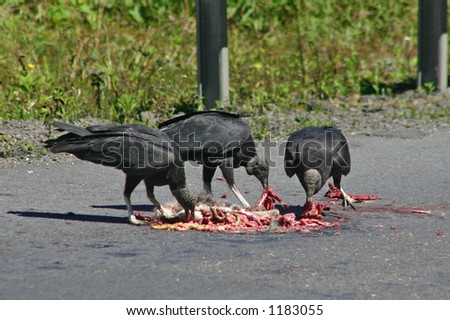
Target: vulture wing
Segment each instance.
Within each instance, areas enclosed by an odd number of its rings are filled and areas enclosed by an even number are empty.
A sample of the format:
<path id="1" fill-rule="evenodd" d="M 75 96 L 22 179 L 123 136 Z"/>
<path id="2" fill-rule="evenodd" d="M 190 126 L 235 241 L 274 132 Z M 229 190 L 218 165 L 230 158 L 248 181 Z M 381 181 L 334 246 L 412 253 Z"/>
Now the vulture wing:
<path id="1" fill-rule="evenodd" d="M 247 123 L 234 114 L 215 111 L 207 111 L 189 114 L 175 118 L 160 124 L 159 128 L 166 133 L 175 141 L 179 144 L 182 154 L 188 153 L 190 155 L 189 159 L 193 159 L 196 155 L 214 155 L 219 157 L 223 157 L 242 145 L 248 140 L 252 139 L 250 129 Z"/>
<path id="2" fill-rule="evenodd" d="M 297 173 L 301 174 L 310 168 L 314 168 L 320 171 L 324 177 L 328 177 L 332 170 L 338 170 L 345 175 L 349 173 L 350 169 L 350 156 L 347 141 L 340 130 L 328 127 L 308 127 L 295 132 L 289 137 L 285 151 L 285 172 L 290 177 Z"/>
<path id="3" fill-rule="evenodd" d="M 56 139 L 46 141 L 46 147 L 55 153 L 62 152 L 67 152 L 72 154 L 80 159 L 108 166 L 115 167 L 122 170 L 126 173 L 143 175 L 157 173 L 168 169 L 169 164 L 174 162 L 175 158 L 174 148 L 176 148 L 166 134 L 158 130 L 138 125 L 128 126 L 96 126 L 87 128 L 89 134 L 80 130 L 84 128 L 75 127 L 78 129 L 58 123 L 54 124 L 61 129 L 70 131 L 70 132 Z M 81 131 L 84 135 L 77 135 Z"/>

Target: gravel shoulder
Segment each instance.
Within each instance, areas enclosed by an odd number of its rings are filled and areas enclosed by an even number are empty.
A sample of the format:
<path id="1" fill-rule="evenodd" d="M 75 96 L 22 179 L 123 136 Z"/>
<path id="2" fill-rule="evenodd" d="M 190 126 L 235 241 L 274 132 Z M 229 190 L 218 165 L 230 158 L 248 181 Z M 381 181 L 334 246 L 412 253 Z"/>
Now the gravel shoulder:
<path id="1" fill-rule="evenodd" d="M 450 123 L 450 93 L 438 93 L 430 95 L 409 91 L 402 94 L 388 97 L 376 95 L 344 97 L 324 101 L 320 100 L 296 101 L 297 108 L 293 108 L 286 112 L 277 107 L 268 106 L 265 114 L 254 116 L 244 112 L 244 118 L 252 123 L 253 131 L 269 133 L 265 138 L 277 141 L 284 141 L 289 134 L 307 125 L 320 123 L 329 124 L 341 129 L 346 136 L 357 135 L 378 136 L 387 138 L 418 139 L 431 135 L 440 128 L 448 128 Z M 53 131 L 50 125 L 40 121 L 34 121 L 0 120 L 0 168 L 27 165 L 39 165 L 71 161 L 72 156 L 61 154 L 50 154 L 42 147 L 44 141 L 51 137 L 55 137 L 60 134 Z M 86 118 L 75 122 L 75 124 L 85 126 L 105 123 L 102 119 Z M 240 112 L 238 107 L 235 111 Z"/>

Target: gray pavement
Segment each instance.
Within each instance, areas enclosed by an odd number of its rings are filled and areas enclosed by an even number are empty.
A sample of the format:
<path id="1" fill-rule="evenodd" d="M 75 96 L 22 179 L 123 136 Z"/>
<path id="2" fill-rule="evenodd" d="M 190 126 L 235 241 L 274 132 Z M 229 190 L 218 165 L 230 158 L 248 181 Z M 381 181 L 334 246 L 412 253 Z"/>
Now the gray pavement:
<path id="1" fill-rule="evenodd" d="M 449 239 L 450 133 L 442 129 L 432 135 L 421 139 L 402 139 L 359 136 L 348 136 L 352 158 L 352 172 L 342 180 L 345 191 L 355 194 L 367 193 L 381 196 L 382 200 L 357 205 L 357 211 L 345 211 L 338 206 L 332 206 L 332 214 L 347 218 L 340 228 L 308 233 L 266 234 L 244 234 L 158 231 L 127 224 L 125 207 L 122 195 L 124 176 L 119 170 L 108 168 L 74 159 L 72 163 L 17 167 L 0 169 L 0 299 L 450 299 Z M 298 180 L 286 178 L 278 151 L 273 151 L 274 166 L 270 176 L 270 183 L 279 194 L 298 211 L 306 198 Z M 242 168 L 235 173 L 240 191 L 251 190 L 245 196 L 250 203 L 256 203 L 262 188 L 254 177 L 248 177 Z M 201 190 L 201 169 L 189 165 L 187 169 L 189 186 L 197 192 Z M 151 210 L 142 185 L 133 193 L 132 200 L 138 210 Z M 213 181 L 213 191 L 216 197 L 226 192 L 230 201 L 238 202 L 223 181 Z M 155 196 L 163 203 L 173 199 L 167 187 L 158 187 Z M 325 187 L 315 199 L 325 202 Z M 414 208 L 431 211 L 427 214 L 412 213 Z"/>

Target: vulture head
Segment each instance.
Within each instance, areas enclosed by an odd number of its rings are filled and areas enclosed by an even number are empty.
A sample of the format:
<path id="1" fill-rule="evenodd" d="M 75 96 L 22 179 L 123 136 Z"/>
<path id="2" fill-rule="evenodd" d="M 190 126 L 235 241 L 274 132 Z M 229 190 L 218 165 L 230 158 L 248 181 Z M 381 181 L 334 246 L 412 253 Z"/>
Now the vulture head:
<path id="1" fill-rule="evenodd" d="M 263 159 L 262 159 L 257 155 L 251 159 L 247 164 L 245 168 L 248 175 L 254 175 L 261 183 L 265 191 L 269 188 L 268 182 L 269 170 L 269 166 L 267 160 Z"/>

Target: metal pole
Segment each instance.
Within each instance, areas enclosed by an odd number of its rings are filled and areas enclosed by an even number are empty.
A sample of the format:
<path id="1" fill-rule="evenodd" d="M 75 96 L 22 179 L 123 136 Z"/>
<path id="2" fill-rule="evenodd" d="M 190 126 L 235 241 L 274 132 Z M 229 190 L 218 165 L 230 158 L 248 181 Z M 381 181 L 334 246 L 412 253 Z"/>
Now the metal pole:
<path id="1" fill-rule="evenodd" d="M 197 53 L 198 75 L 198 89 L 199 95 L 203 100 L 204 105 L 208 109 L 216 107 L 219 100 L 222 105 L 229 103 L 229 69 L 227 41 L 226 1 L 226 0 L 196 0 L 197 26 Z"/>
<path id="2" fill-rule="evenodd" d="M 417 83 L 418 87 L 431 82 L 442 92 L 446 90 L 448 85 L 447 80 L 448 51 L 447 24 L 447 0 L 419 0 L 419 31 L 418 46 L 418 72 Z"/>

